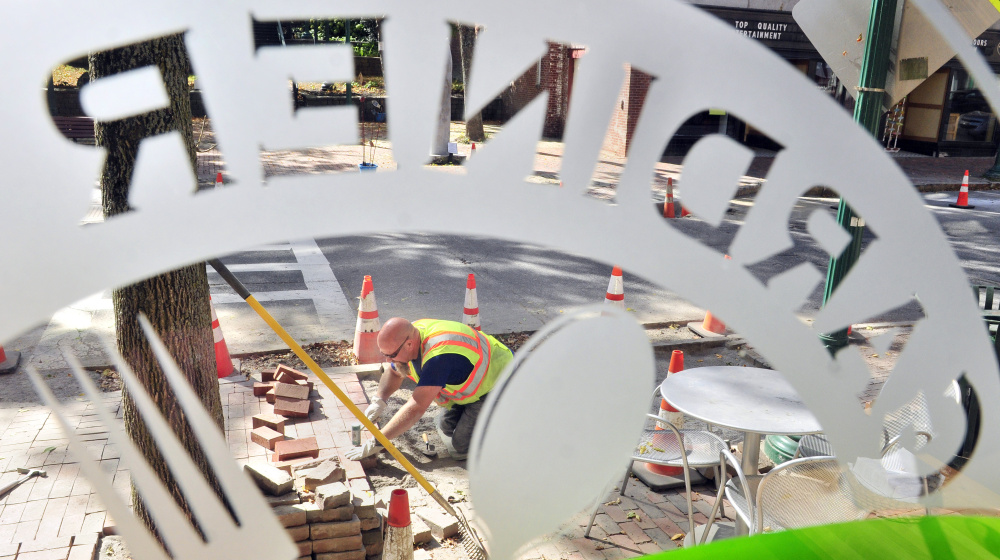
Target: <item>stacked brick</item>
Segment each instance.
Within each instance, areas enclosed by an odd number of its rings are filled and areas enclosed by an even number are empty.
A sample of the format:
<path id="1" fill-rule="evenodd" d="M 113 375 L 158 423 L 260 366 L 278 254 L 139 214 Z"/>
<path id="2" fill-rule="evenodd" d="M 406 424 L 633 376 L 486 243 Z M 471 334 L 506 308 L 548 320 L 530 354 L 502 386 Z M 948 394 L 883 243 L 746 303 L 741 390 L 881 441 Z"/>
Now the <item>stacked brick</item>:
<path id="1" fill-rule="evenodd" d="M 313 385 L 306 374 L 280 364 L 276 369 L 268 369 L 261 372 L 262 382 L 254 382 L 253 391 L 255 396 L 263 396 L 273 407 L 274 414 L 260 414 L 252 417 L 253 429 L 251 433 L 251 441 L 272 451 L 271 461 L 279 466 L 288 461 L 303 458 L 310 458 L 314 459 L 319 457 L 319 446 L 315 437 L 307 437 L 295 439 L 287 439 L 285 435 L 286 419 L 308 418 L 313 406 L 311 396 Z"/>
<path id="2" fill-rule="evenodd" d="M 300 560 L 381 560 L 383 541 L 383 512 L 370 491 L 353 492 L 346 483 L 345 473 L 336 457 L 285 466 L 281 469 L 270 465 L 246 465 L 245 469 L 267 495 L 275 514 L 299 549 Z"/>

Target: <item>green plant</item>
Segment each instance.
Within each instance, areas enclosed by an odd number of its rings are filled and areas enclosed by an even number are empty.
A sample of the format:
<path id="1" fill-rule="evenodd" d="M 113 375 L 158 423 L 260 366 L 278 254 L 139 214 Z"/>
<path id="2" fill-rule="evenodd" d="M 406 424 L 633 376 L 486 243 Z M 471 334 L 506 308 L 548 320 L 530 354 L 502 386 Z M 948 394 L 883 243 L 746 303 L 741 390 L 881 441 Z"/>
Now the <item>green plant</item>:
<path id="1" fill-rule="evenodd" d="M 453 81 L 452 84 L 452 90 L 451 88 L 452 93 L 464 93 L 464 83 L 459 81 Z"/>

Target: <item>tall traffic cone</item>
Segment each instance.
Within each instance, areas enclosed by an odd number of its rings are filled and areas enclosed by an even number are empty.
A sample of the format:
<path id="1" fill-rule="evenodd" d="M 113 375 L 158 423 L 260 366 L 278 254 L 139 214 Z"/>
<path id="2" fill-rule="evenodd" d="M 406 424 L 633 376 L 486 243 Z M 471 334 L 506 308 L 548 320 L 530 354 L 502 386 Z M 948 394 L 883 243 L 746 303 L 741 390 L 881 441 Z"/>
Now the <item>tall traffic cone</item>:
<path id="1" fill-rule="evenodd" d="M 218 378 L 222 378 L 227 377 L 232 374 L 235 368 L 226 344 L 220 324 L 213 305 L 211 303 L 211 295 L 210 298 L 210 304 L 213 334 L 217 367 L 217 372 Z"/>
<path id="2" fill-rule="evenodd" d="M 665 399 L 661 399 L 659 416 L 679 429 L 683 429 L 684 418 L 683 414 L 671 405 Z M 654 473 L 666 476 L 679 476 L 683 474 L 683 467 L 670 467 L 656 464 L 646 463 L 645 468 Z M 684 370 L 684 356 L 682 350 L 673 350 L 668 369 L 668 375 Z M 661 427 L 658 422 L 654 430 L 666 430 L 667 428 Z"/>
<path id="3" fill-rule="evenodd" d="M 367 274 L 364 278 L 360 298 L 353 350 L 359 364 L 379 363 L 383 360 L 376 342 L 377 336 L 380 329 L 380 324 L 371 276 Z"/>
<path id="4" fill-rule="evenodd" d="M 666 218 L 675 218 L 675 213 L 674 194 L 672 178 L 668 177 L 664 204 L 663 215 Z"/>
<path id="5" fill-rule="evenodd" d="M 13 351 L 9 352 L 5 352 L 4 348 L 0 344 L 0 374 L 5 374 L 13 372 L 17 368 L 21 356 L 20 352 Z"/>
<path id="6" fill-rule="evenodd" d="M 395 489 L 391 491 L 382 556 L 384 560 L 414 560 L 414 545 L 407 490 L 402 489 Z"/>
<path id="7" fill-rule="evenodd" d="M 481 330 L 475 278 L 474 274 L 470 273 L 467 278 L 467 282 L 463 315 L 463 323 L 468 326 L 476 330 Z"/>
<path id="8" fill-rule="evenodd" d="M 605 304 L 609 303 L 624 308 L 624 299 L 622 269 L 618 266 L 614 266 L 606 293 Z"/>
<path id="9" fill-rule="evenodd" d="M 215 182 L 215 187 L 217 188 L 222 187 L 223 183 L 223 180 L 222 173 L 218 171 Z"/>
<path id="10" fill-rule="evenodd" d="M 966 170 L 958 197 L 957 202 L 948 204 L 951 207 L 965 209 L 972 209 L 976 206 L 968 204 L 968 194 L 969 190 L 968 186 L 969 172 Z"/>

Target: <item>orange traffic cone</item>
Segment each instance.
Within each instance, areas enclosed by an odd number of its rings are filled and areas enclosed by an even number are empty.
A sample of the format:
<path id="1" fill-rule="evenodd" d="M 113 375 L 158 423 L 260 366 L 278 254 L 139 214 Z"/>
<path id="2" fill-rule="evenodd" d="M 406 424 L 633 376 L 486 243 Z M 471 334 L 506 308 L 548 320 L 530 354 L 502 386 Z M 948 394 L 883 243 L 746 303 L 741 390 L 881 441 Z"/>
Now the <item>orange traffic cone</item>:
<path id="1" fill-rule="evenodd" d="M 963 209 L 972 209 L 976 206 L 968 204 L 968 194 L 969 190 L 968 186 L 969 172 L 966 170 L 958 197 L 957 203 L 950 203 L 949 206 L 951 207 Z"/>
<path id="2" fill-rule="evenodd" d="M 12 373 L 18 366 L 21 354 L 18 352 L 13 351 L 6 353 L 2 345 L 0 345 L 0 374 Z"/>
<path id="3" fill-rule="evenodd" d="M 476 330 L 481 330 L 475 278 L 474 274 L 470 273 L 467 278 L 467 282 L 463 315 L 463 323 L 468 326 Z"/>
<path id="4" fill-rule="evenodd" d="M 664 218 L 675 218 L 675 212 L 674 195 L 672 178 L 668 177 L 664 205 L 663 214 Z"/>
<path id="5" fill-rule="evenodd" d="M 606 293 L 605 304 L 609 303 L 624 308 L 624 299 L 622 269 L 618 266 L 614 266 Z"/>
<path id="6" fill-rule="evenodd" d="M 210 298 L 210 304 L 213 334 L 217 367 L 217 374 L 219 378 L 227 377 L 232 374 L 235 368 L 222 332 L 220 324 Z"/>
<path id="7" fill-rule="evenodd" d="M 676 409 L 664 399 L 661 399 L 659 416 L 672 424 L 679 429 L 683 429 L 684 418 L 683 414 Z M 656 474 L 667 476 L 680 476 L 683 472 L 683 467 L 671 467 L 647 463 L 644 465 L 648 470 Z M 674 350 L 671 355 L 671 358 L 668 369 L 668 375 L 684 370 L 684 359 L 683 352 L 679 350 Z M 667 430 L 658 424 L 655 427 L 656 430 Z"/>
<path id="8" fill-rule="evenodd" d="M 223 183 L 223 180 L 222 173 L 218 171 L 215 182 L 215 187 L 217 188 L 222 187 Z"/>
<path id="9" fill-rule="evenodd" d="M 725 324 L 713 315 L 710 311 L 706 311 L 705 317 L 701 323 L 694 322 L 688 324 L 689 329 L 704 338 L 708 338 L 720 336 L 725 336 L 727 329 Z M 730 255 L 725 255 L 724 259 L 731 260 Z"/>
<path id="10" fill-rule="evenodd" d="M 371 275 L 365 275 L 360 298 L 353 351 L 360 364 L 378 363 L 382 361 L 382 357 L 376 342 L 377 336 L 380 329 L 380 323 Z"/>
<path id="11" fill-rule="evenodd" d="M 391 493 L 387 516 L 382 559 L 387 560 L 414 560 L 414 547 L 409 505 L 408 494 L 405 489 L 394 489 Z"/>

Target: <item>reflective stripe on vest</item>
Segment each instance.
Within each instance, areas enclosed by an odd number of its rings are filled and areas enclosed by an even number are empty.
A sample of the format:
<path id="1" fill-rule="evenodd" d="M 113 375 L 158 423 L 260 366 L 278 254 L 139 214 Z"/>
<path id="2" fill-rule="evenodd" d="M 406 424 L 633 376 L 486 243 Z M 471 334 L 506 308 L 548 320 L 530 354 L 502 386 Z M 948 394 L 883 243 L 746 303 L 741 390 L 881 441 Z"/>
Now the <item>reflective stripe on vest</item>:
<path id="1" fill-rule="evenodd" d="M 444 388 L 435 400 L 438 404 L 443 405 L 449 401 L 466 399 L 472 397 L 478 390 L 487 376 L 491 354 L 491 346 L 485 334 L 474 330 L 475 336 L 471 337 L 463 333 L 455 331 L 447 331 L 433 335 L 425 340 L 422 349 L 423 355 L 427 355 L 430 351 L 443 345 L 459 346 L 474 351 L 477 355 L 477 360 L 471 373 L 464 384 L 453 391 Z"/>

